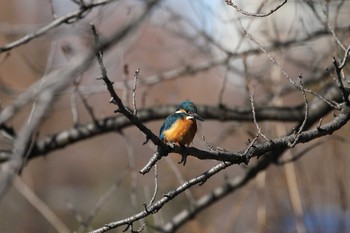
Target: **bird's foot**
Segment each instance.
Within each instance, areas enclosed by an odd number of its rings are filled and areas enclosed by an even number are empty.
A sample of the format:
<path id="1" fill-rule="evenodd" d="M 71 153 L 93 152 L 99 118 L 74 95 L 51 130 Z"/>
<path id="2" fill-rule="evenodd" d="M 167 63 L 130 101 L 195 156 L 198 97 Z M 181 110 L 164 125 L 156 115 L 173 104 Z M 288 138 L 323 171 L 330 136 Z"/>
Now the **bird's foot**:
<path id="1" fill-rule="evenodd" d="M 187 161 L 187 154 L 181 154 L 181 160 L 177 163 L 179 164 L 183 164 L 183 166 L 185 166 Z"/>

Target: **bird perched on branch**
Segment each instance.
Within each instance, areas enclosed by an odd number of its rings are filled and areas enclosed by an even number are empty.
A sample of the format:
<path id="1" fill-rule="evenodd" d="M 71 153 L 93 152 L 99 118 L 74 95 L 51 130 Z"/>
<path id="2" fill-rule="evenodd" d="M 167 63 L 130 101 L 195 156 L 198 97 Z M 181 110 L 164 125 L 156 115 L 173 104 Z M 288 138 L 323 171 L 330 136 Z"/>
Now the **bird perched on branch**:
<path id="1" fill-rule="evenodd" d="M 168 116 L 165 120 L 163 124 L 160 129 L 160 139 L 165 142 L 175 143 L 181 146 L 188 145 L 191 143 L 197 131 L 196 119 L 203 121 L 203 120 L 197 113 L 197 107 L 191 101 L 187 100 L 180 104 L 177 108 L 175 113 Z"/>

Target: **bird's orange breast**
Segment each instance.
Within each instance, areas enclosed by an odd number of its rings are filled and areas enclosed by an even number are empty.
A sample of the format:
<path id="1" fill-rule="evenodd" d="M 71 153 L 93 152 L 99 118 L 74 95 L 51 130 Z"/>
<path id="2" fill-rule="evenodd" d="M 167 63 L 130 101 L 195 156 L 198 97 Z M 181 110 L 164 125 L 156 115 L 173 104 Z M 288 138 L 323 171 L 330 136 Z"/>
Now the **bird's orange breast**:
<path id="1" fill-rule="evenodd" d="M 165 139 L 167 142 L 171 142 L 178 143 L 181 145 L 187 145 L 191 143 L 195 135 L 197 130 L 197 126 L 195 120 L 191 120 L 184 118 L 185 119 L 180 119 L 175 122 L 169 129 L 164 132 Z"/>

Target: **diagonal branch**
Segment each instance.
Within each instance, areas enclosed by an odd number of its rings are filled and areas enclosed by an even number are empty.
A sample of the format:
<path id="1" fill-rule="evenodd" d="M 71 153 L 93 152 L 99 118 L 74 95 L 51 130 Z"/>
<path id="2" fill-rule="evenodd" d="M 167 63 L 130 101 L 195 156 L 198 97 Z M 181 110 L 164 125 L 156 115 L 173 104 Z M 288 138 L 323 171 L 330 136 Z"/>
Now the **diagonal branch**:
<path id="1" fill-rule="evenodd" d="M 102 75 L 101 75 L 100 79 L 102 79 L 106 85 L 107 89 L 111 96 L 110 102 L 118 106 L 118 110 L 116 111 L 121 113 L 130 120 L 130 122 L 138 128 L 146 135 L 146 140 L 150 140 L 156 145 L 161 146 L 159 145 L 165 146 L 165 144 L 149 129 L 128 109 L 124 105 L 118 95 L 114 89 L 113 84 L 108 78 L 106 69 L 103 63 L 103 55 L 102 51 L 109 48 L 112 45 L 109 40 L 102 40 L 104 41 L 99 40 L 99 36 L 93 24 L 91 24 L 91 28 L 95 38 L 96 50 L 96 57 L 100 66 L 101 71 Z M 111 37 L 117 38 L 121 38 L 128 34 L 133 30 L 135 30 L 137 26 L 139 26 L 141 22 L 145 19 L 153 8 L 160 0 L 154 0 L 147 3 L 146 9 L 140 17 L 132 23 L 133 27 L 126 27 Z"/>

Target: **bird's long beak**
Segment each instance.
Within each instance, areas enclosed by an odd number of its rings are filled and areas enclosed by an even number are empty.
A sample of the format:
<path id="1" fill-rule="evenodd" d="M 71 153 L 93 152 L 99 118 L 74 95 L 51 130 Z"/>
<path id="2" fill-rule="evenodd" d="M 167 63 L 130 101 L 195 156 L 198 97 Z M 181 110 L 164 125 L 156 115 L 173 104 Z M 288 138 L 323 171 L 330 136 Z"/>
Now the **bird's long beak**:
<path id="1" fill-rule="evenodd" d="M 201 120 L 199 121 L 203 121 L 205 120 L 196 113 L 192 113 L 192 116 L 196 119 Z"/>

